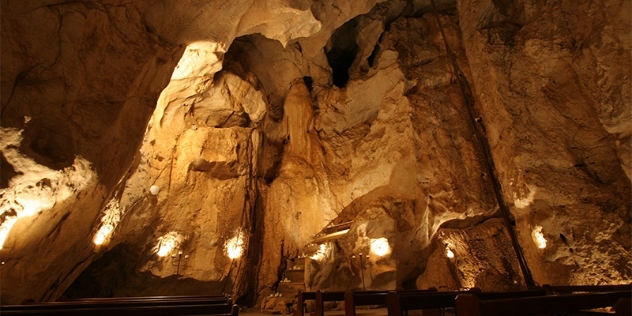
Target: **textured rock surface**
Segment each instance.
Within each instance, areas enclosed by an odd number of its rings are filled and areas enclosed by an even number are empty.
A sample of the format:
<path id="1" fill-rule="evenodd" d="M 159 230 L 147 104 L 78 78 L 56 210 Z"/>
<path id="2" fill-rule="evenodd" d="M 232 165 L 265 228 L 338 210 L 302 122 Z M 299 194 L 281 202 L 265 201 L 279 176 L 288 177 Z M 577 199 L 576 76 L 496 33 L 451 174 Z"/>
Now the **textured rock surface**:
<path id="1" fill-rule="evenodd" d="M 545 2 L 475 0 L 437 1 L 441 30 L 428 1 L 243 0 L 227 2 L 81 2 L 43 1 L 36 3 L 2 2 L 2 91 L 0 235 L 6 234 L 2 250 L 2 303 L 53 300 L 58 297 L 233 293 L 249 305 L 277 290 L 287 258 L 300 256 L 314 237 L 331 223 L 352 223 L 348 234 L 327 244 L 318 260 L 307 260 L 306 287 L 312 289 L 464 288 L 511 289 L 526 285 L 501 217 L 485 159 L 492 161 L 521 246 L 537 284 L 630 283 L 632 143 L 630 3 L 610 0 Z M 241 235 L 244 255 L 237 259 L 228 258 L 228 244 Z M 476 121 L 469 117 L 459 80 L 467 81 Z M 491 149 L 491 158 L 481 151 L 473 128 L 481 128 Z M 391 249 L 381 257 L 371 245 L 386 238 Z M 548 245 L 538 249 L 533 231 L 539 226 Z M 456 76 L 441 31 L 463 75 Z M 177 251 L 189 256 L 178 267 Z M 359 263 L 358 253 L 370 255 Z M 92 244 L 101 235 L 102 245 Z"/>
<path id="2" fill-rule="evenodd" d="M 630 4 L 603 1 L 578 4 L 565 1 L 544 6 L 518 2 L 505 6 L 498 6 L 489 1 L 459 1 L 460 20 L 466 51 L 478 58 L 469 58 L 473 76 L 473 84 L 494 156 L 507 201 L 513 201 L 512 212 L 515 216 L 522 245 L 534 270 L 534 277 L 541 283 L 586 283 L 607 282 L 613 278 L 630 279 L 631 266 L 627 259 L 630 251 L 630 133 L 632 129 L 629 82 L 630 74 L 630 33 L 620 32 L 630 25 Z M 539 224 L 550 243 L 544 252 L 538 249 L 530 241 L 530 232 Z"/>

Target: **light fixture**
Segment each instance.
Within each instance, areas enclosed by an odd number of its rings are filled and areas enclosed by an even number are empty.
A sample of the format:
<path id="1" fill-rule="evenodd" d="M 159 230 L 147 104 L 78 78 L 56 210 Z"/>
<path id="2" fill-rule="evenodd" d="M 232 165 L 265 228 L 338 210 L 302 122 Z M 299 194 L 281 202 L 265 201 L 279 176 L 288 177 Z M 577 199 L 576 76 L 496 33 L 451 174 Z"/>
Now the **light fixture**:
<path id="1" fill-rule="evenodd" d="M 454 258 L 455 255 L 454 254 L 450 248 L 448 244 L 446 244 L 446 256 L 451 259 Z"/>
<path id="2" fill-rule="evenodd" d="M 109 237 L 113 231 L 114 230 L 114 226 L 110 224 L 106 224 L 102 226 L 101 227 L 95 236 L 93 240 L 93 243 L 98 246 L 103 244 Z"/>
<path id="3" fill-rule="evenodd" d="M 371 252 L 381 257 L 391 253 L 391 249 L 387 238 L 381 237 L 383 238 L 371 239 L 371 243 L 370 248 Z"/>
<path id="4" fill-rule="evenodd" d="M 184 267 L 188 264 L 189 255 L 184 255 L 184 257 L 182 251 L 178 251 L 177 256 L 174 254 L 171 255 L 172 260 L 171 262 L 172 266 L 177 266 L 176 273 L 176 275 L 180 275 L 179 274 L 180 267 Z M 177 263 L 176 260 L 176 256 L 177 258 Z M 184 259 L 184 263 L 182 260 Z"/>
<path id="5" fill-rule="evenodd" d="M 538 248 L 542 249 L 546 248 L 547 244 L 547 240 L 545 239 L 543 234 L 542 231 L 542 226 L 537 225 L 533 230 L 532 233 L 532 238 L 534 242 Z"/>
<path id="6" fill-rule="evenodd" d="M 159 257 L 165 257 L 182 242 L 183 236 L 178 233 L 174 231 L 172 231 L 158 238 L 158 243 L 154 250 Z"/>
<path id="7" fill-rule="evenodd" d="M 367 254 L 364 258 L 363 253 L 359 253 L 357 257 L 354 255 L 352 255 L 352 260 L 354 260 L 359 257 L 360 265 L 361 276 L 362 280 L 363 290 L 366 291 L 365 280 L 364 275 L 365 263 L 363 259 L 369 260 L 369 255 Z"/>
<path id="8" fill-rule="evenodd" d="M 120 207 L 118 200 L 112 198 L 108 203 L 105 208 L 104 215 L 101 220 L 102 224 L 101 226 L 93 238 L 93 242 L 96 246 L 100 246 L 108 242 L 113 232 L 117 226 L 123 216 L 124 212 Z"/>
<path id="9" fill-rule="evenodd" d="M 243 233 L 241 232 L 240 231 L 237 235 L 226 242 L 225 247 L 226 252 L 229 258 L 233 260 L 241 257 L 243 252 L 243 244 L 244 246 Z"/>
<path id="10" fill-rule="evenodd" d="M 156 185 L 152 185 L 150 188 L 150 193 L 153 195 L 157 195 L 160 191 L 160 187 Z"/>

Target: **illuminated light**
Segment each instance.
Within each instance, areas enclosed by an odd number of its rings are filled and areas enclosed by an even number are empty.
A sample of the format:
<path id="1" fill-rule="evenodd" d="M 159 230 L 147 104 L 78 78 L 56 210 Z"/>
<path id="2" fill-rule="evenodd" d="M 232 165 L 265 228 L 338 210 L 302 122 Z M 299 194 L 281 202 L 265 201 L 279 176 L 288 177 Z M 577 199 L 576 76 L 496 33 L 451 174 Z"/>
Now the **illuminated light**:
<path id="1" fill-rule="evenodd" d="M 163 257 L 168 255 L 175 246 L 173 242 L 170 240 L 163 242 L 162 244 L 157 252 L 158 256 Z"/>
<path id="2" fill-rule="evenodd" d="M 167 255 L 181 243 L 184 237 L 175 231 L 171 231 L 163 236 L 158 238 L 158 245 L 156 245 L 155 250 L 159 257 L 163 257 Z"/>
<path id="3" fill-rule="evenodd" d="M 10 231 L 13 226 L 17 221 L 18 218 L 15 216 L 9 216 L 5 218 L 5 221 L 0 224 L 0 249 L 2 249 L 4 243 L 9 234 Z"/>
<path id="4" fill-rule="evenodd" d="M 150 188 L 150 193 L 153 195 L 157 195 L 160 191 L 160 187 L 156 185 L 152 185 Z"/>
<path id="5" fill-rule="evenodd" d="M 381 257 L 391 253 L 391 249 L 387 238 L 382 237 L 382 238 L 375 239 L 371 239 L 371 243 L 370 248 L 371 252 Z"/>
<path id="6" fill-rule="evenodd" d="M 323 259 L 326 255 L 326 253 L 328 249 L 326 244 L 320 244 L 319 250 L 313 255 L 312 254 L 311 259 L 319 261 Z"/>
<path id="7" fill-rule="evenodd" d="M 115 228 L 111 225 L 103 225 L 99 230 L 95 236 L 93 240 L 94 244 L 97 245 L 102 245 L 109 237 L 112 233 L 114 229 Z"/>
<path id="8" fill-rule="evenodd" d="M 526 197 L 519 198 L 517 194 L 516 193 L 512 194 L 514 195 L 514 204 L 517 208 L 522 209 L 523 209 L 533 204 L 534 200 L 535 194 L 537 190 L 536 188 L 532 188 L 528 186 L 529 192 Z"/>
<path id="9" fill-rule="evenodd" d="M 158 238 L 158 243 L 155 249 L 156 252 L 159 257 L 163 257 L 166 256 L 182 242 L 183 236 L 176 232 L 174 231 L 168 233 L 163 236 Z"/>
<path id="10" fill-rule="evenodd" d="M 34 215 L 38 213 L 42 208 L 42 204 L 39 200 L 31 199 L 19 198 L 15 198 L 16 204 L 17 203 L 23 207 L 22 211 L 18 213 L 18 218 L 21 218 Z M 53 206 L 51 205 L 47 205 L 48 207 Z M 49 204 L 53 204 L 51 203 L 46 203 Z"/>
<path id="11" fill-rule="evenodd" d="M 450 250 L 449 245 L 446 245 L 446 256 L 451 259 L 455 256 L 451 249 Z"/>
<path id="12" fill-rule="evenodd" d="M 244 246 L 243 234 L 241 231 L 238 235 L 232 238 L 228 241 L 227 241 L 225 245 L 225 249 L 227 254 L 230 259 L 236 259 L 241 257 L 243 252 L 243 244 Z"/>
<path id="13" fill-rule="evenodd" d="M 102 224 L 93 239 L 93 243 L 98 246 L 102 245 L 108 242 L 113 232 L 119 223 L 122 218 L 123 212 L 120 208 L 118 200 L 113 199 L 108 202 L 105 208 L 105 213 L 101 220 Z"/>
<path id="14" fill-rule="evenodd" d="M 534 241 L 538 248 L 542 249 L 546 248 L 547 241 L 544 237 L 543 233 L 542 232 L 542 227 L 538 225 L 539 226 L 536 226 L 532 232 L 532 237 Z"/>

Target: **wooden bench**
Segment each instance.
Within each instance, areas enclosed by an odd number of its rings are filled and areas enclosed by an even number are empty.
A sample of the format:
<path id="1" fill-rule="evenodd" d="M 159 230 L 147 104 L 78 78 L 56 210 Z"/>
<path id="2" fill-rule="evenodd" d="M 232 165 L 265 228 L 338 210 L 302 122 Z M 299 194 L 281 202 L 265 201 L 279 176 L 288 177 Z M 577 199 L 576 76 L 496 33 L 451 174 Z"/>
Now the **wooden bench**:
<path id="1" fill-rule="evenodd" d="M 324 302 L 343 301 L 345 300 L 345 292 L 339 291 L 330 292 L 318 290 L 316 293 L 316 299 L 315 297 L 316 302 L 315 307 L 314 316 L 324 316 Z"/>
<path id="2" fill-rule="evenodd" d="M 364 306 L 381 305 L 386 306 L 388 303 L 388 291 L 346 291 L 345 294 L 345 316 L 356 316 L 356 306 Z M 396 292 L 404 294 L 425 293 L 435 293 L 438 291 L 433 288 L 426 290 L 401 290 Z"/>
<path id="3" fill-rule="evenodd" d="M 345 311 L 345 316 L 356 316 L 356 306 L 382 305 L 387 305 L 387 291 L 348 291 L 344 293 Z"/>
<path id="4" fill-rule="evenodd" d="M 613 307 L 614 307 L 617 316 L 627 316 L 632 315 L 632 298 L 628 297 L 629 298 L 623 298 L 618 300 Z"/>
<path id="5" fill-rule="evenodd" d="M 159 297 L 148 297 L 146 298 L 120 298 L 98 299 L 93 300 L 85 299 L 74 301 L 40 303 L 23 305 L 6 305 L 0 307 L 3 315 L 88 315 L 92 316 L 109 315 L 137 315 L 141 316 L 166 315 L 228 315 L 237 316 L 240 308 L 232 303 L 231 298 L 221 297 L 197 297 L 181 298 Z"/>
<path id="6" fill-rule="evenodd" d="M 570 313 L 583 310 L 608 307 L 615 305 L 619 299 L 629 298 L 632 294 L 630 291 L 618 291 L 616 292 L 610 292 L 579 294 L 559 295 L 551 295 L 531 297 L 506 298 L 498 299 L 482 299 L 473 294 L 459 294 L 456 298 L 456 311 L 459 316 L 505 315 L 513 315 L 517 316 L 546 314 L 549 313 Z"/>
<path id="7" fill-rule="evenodd" d="M 417 293 L 399 293 L 395 291 L 389 291 L 387 300 L 388 316 L 402 316 L 406 315 L 409 310 L 427 310 L 451 308 L 456 307 L 455 299 L 458 295 L 465 294 L 475 295 L 483 299 L 496 299 L 518 297 L 541 296 L 545 296 L 546 292 L 540 288 L 536 288 L 522 291 L 496 292 L 482 292 L 478 290 L 472 291 L 435 292 Z"/>
<path id="8" fill-rule="evenodd" d="M 294 313 L 294 316 L 303 316 L 305 312 L 305 301 L 310 300 L 315 300 L 316 298 L 316 292 L 305 292 L 301 290 L 299 290 L 297 297 L 297 304 L 296 308 L 293 313 Z"/>

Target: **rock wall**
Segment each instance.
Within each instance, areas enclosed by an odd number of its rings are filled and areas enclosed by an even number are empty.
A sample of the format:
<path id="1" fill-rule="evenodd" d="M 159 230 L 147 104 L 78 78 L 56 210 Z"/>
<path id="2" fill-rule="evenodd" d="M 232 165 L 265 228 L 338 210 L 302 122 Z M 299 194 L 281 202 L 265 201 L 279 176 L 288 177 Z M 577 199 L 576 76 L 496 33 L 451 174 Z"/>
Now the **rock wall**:
<path id="1" fill-rule="evenodd" d="M 429 1 L 240 1 L 227 3 L 80 2 L 2 3 L 2 179 L 0 188 L 3 303 L 54 300 L 60 297 L 232 293 L 249 305 L 277 290 L 286 258 L 300 256 L 314 237 L 331 224 L 352 222 L 348 234 L 325 244 L 325 250 L 308 263 L 306 287 L 312 289 L 468 288 L 511 289 L 526 285 L 492 185 L 495 176 L 502 187 L 501 200 L 509 209 L 517 239 L 535 281 L 540 284 L 629 283 L 631 278 L 631 187 L 630 4 L 616 1 L 535 3 L 485 0 L 437 1 L 439 24 Z M 480 141 L 489 144 L 491 157 L 481 150 Z M 496 169 L 491 175 L 484 166 L 489 160 Z M 468 100 L 473 107 L 474 122 L 468 113 Z M 461 84 L 465 81 L 470 88 L 464 96 Z M 548 246 L 537 248 L 543 237 Z"/>
<path id="2" fill-rule="evenodd" d="M 564 1 L 545 5 L 517 2 L 501 5 L 486 1 L 460 1 L 458 7 L 464 42 L 473 76 L 472 81 L 498 172 L 506 200 L 513 203 L 511 210 L 516 219 L 516 228 L 536 280 L 541 283 L 561 284 L 570 283 L 604 283 L 614 279 L 629 280 L 632 266 L 626 259 L 630 251 L 630 145 L 631 117 L 629 81 L 630 67 L 629 33 L 620 32 L 630 26 L 630 5 L 606 1 L 578 3 Z M 539 225 L 549 242 L 545 250 L 539 250 L 531 240 L 531 232 Z"/>

